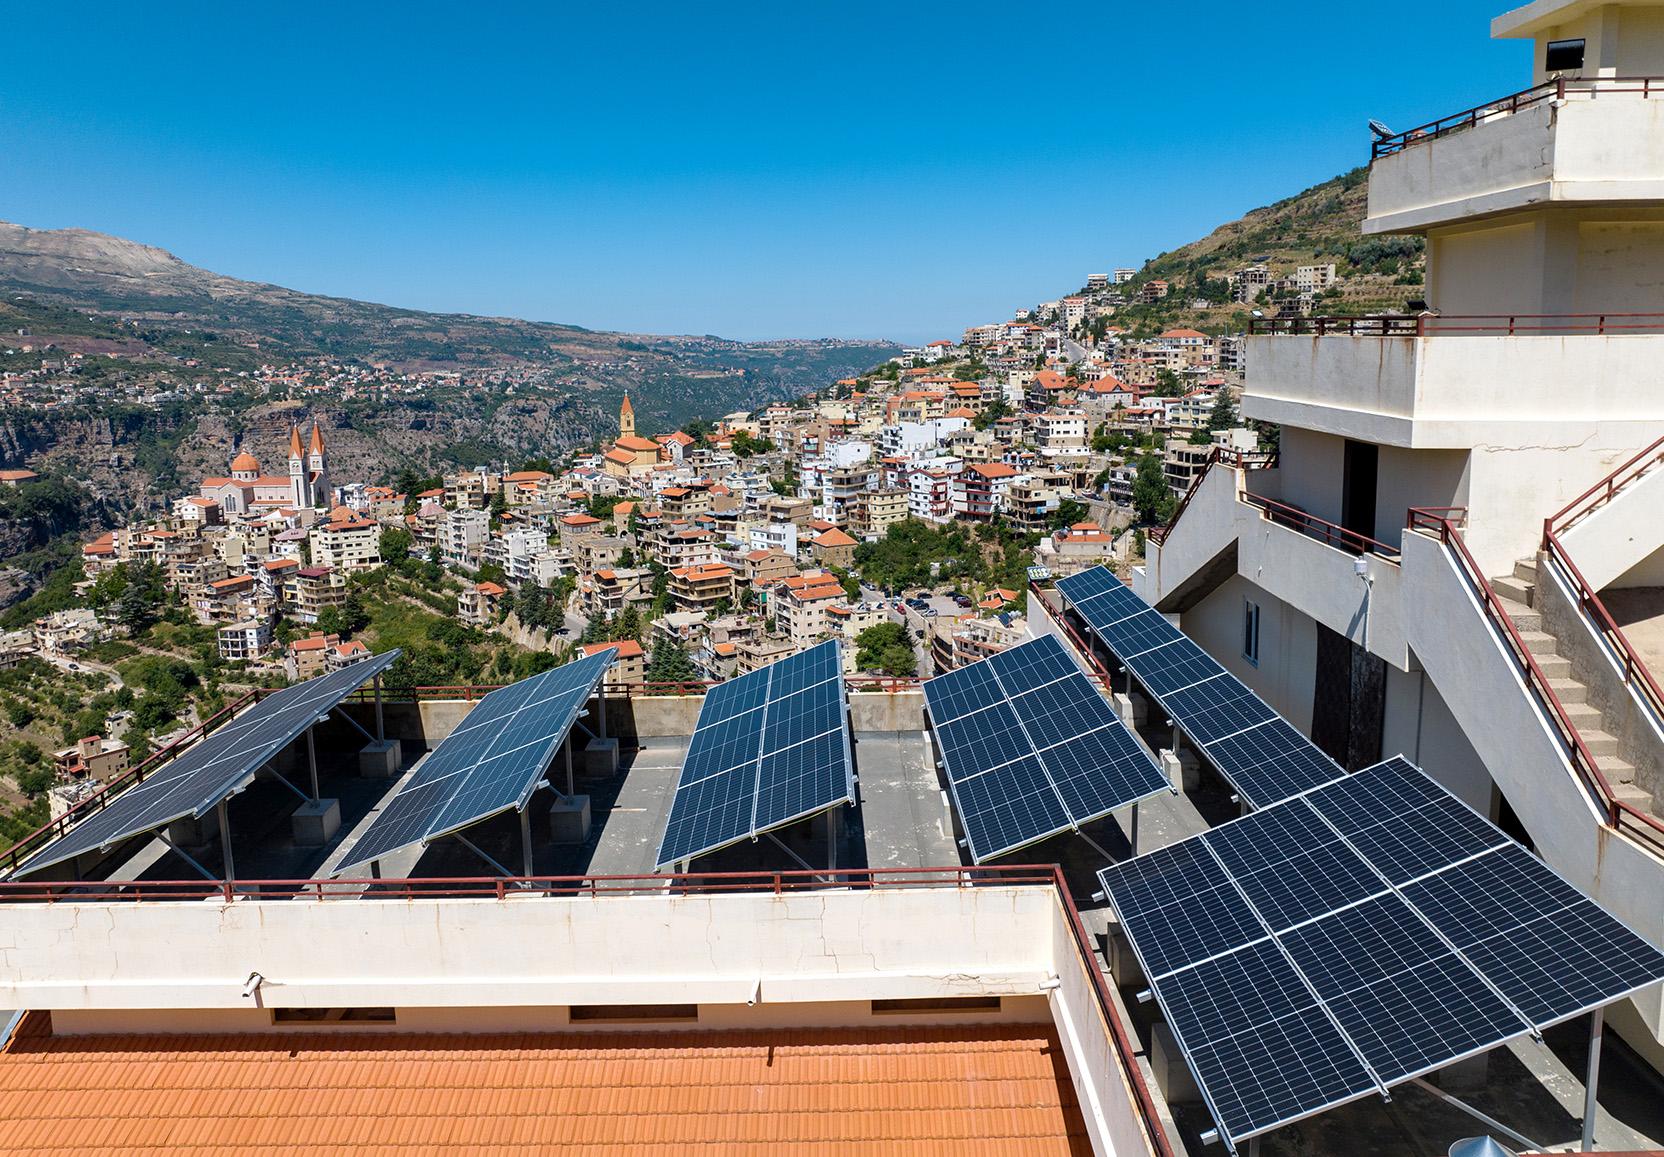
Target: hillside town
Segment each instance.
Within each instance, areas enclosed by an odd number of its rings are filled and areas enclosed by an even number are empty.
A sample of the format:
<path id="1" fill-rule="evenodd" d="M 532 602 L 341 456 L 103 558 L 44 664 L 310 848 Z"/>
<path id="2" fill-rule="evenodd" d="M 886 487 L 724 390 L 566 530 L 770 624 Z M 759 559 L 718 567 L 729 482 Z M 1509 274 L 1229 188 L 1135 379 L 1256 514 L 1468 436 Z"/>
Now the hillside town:
<path id="1" fill-rule="evenodd" d="M 1031 577 L 1062 577 L 1106 562 L 1124 569 L 1217 453 L 1263 458 L 1275 445 L 1236 420 L 1241 339 L 1178 328 L 1140 339 L 1108 322 L 1130 301 L 1128 269 L 1089 277 L 1084 291 L 912 350 L 807 397 L 666 432 L 639 430 L 629 395 L 620 400 L 616 433 L 564 462 L 506 463 L 431 477 L 345 478 L 332 468 L 328 430 L 316 419 L 291 426 L 285 461 L 264 463 L 246 449 L 228 448 L 224 473 L 197 479 L 161 515 L 110 528 L 81 546 L 76 584 L 48 612 L 0 637 L 0 666 L 34 661 L 111 674 L 156 650 L 193 665 L 200 686 L 136 728 L 130 687 L 89 734 L 64 734 L 55 794 L 71 802 L 103 780 L 78 750 L 118 748 L 121 763 L 177 736 L 239 687 L 281 685 L 362 661 L 396 641 L 409 644 L 394 673 L 404 685 L 497 682 L 615 644 L 611 686 L 688 685 L 740 676 L 827 639 L 840 639 L 847 675 L 875 678 L 942 674 L 1026 638 L 1025 605 Z M 6 771 L 26 775 L 33 755 L 26 736 Z M 30 470 L 0 478 L 14 488 L 39 481 Z M 300 388 L 300 376 L 255 379 Z"/>

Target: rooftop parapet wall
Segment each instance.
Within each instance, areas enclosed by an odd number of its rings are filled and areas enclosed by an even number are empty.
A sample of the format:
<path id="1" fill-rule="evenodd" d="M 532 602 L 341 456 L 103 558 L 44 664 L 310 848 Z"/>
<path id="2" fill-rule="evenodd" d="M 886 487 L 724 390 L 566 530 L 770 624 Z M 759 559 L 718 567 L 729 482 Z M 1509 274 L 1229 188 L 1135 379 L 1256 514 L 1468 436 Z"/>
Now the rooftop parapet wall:
<path id="1" fill-rule="evenodd" d="M 1364 234 L 1419 232 L 1429 228 L 1552 204 L 1628 205 L 1664 203 L 1664 93 L 1664 79 L 1588 82 L 1590 89 L 1570 88 L 1563 99 L 1550 90 L 1521 110 L 1475 114 L 1471 123 L 1426 139 L 1416 139 L 1372 163 Z"/>

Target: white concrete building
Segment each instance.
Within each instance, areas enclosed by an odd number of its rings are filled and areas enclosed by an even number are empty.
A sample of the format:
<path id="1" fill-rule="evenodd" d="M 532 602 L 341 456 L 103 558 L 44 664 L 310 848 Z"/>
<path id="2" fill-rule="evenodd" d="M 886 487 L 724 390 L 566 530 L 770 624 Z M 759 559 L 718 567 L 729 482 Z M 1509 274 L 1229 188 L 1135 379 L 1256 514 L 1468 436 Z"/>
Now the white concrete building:
<path id="1" fill-rule="evenodd" d="M 1664 943 L 1664 705 L 1636 672 L 1663 655 L 1664 477 L 1664 220 L 1664 103 L 1616 77 L 1664 74 L 1664 7 L 1541 0 L 1496 19 L 1493 34 L 1533 40 L 1536 86 L 1485 111 L 1376 141 L 1364 233 L 1424 238 L 1429 315 L 1374 318 L 1358 326 L 1301 318 L 1259 321 L 1248 340 L 1243 416 L 1282 426 L 1277 468 L 1243 470 L 1230 457 L 1204 474 L 1172 531 L 1151 545 L 1135 588 L 1322 747 L 1352 769 L 1401 752 L 1503 825 L 1516 825 L 1551 864 L 1655 943 Z M 1664 1010 L 1656 990 L 1609 1012 L 1607 1020 L 1656 1065 L 1664 1062 Z M 1634 608 L 1623 631 L 1590 610 L 1599 600 Z M 1582 67 L 1545 68 L 1550 45 L 1581 54 Z"/>

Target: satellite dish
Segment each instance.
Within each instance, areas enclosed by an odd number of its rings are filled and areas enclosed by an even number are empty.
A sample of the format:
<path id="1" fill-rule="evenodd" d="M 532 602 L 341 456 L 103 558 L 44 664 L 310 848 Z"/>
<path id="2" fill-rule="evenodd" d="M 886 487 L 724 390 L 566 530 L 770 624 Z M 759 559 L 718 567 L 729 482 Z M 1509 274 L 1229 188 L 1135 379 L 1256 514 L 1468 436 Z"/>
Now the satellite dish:
<path id="1" fill-rule="evenodd" d="M 1390 128 L 1378 120 L 1370 119 L 1368 125 L 1371 131 L 1379 138 L 1384 140 L 1392 137 L 1396 135 Z"/>

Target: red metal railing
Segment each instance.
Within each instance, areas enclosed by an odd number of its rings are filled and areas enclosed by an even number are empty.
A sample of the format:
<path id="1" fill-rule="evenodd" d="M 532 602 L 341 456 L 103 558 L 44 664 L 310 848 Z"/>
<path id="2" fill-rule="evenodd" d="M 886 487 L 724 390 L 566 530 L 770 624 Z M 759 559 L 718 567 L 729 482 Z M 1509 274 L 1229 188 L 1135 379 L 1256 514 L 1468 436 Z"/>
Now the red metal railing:
<path id="1" fill-rule="evenodd" d="M 1242 470 L 1275 468 L 1279 457 L 1271 452 L 1244 451 L 1223 447 L 1215 447 L 1200 471 L 1193 479 L 1170 518 L 1163 526 L 1150 528 L 1146 536 L 1159 545 L 1163 545 L 1214 464 L 1221 464 Z"/>
<path id="2" fill-rule="evenodd" d="M 1310 514 L 1296 507 L 1250 493 L 1244 492 L 1238 496 L 1241 501 L 1260 510 L 1266 520 L 1289 529 L 1327 545 L 1355 555 L 1370 554 L 1395 563 L 1399 561 L 1400 553 L 1398 549 L 1370 537 Z"/>
<path id="3" fill-rule="evenodd" d="M 138 903 L 220 900 L 231 901 L 283 898 L 320 901 L 374 898 L 404 900 L 470 897 L 503 901 L 525 897 L 581 898 L 613 895 L 758 893 L 771 894 L 824 889 L 829 873 L 846 887 L 1047 886 L 1054 889 L 1106 1031 L 1119 1058 L 1149 1143 L 1157 1157 L 1177 1157 L 1155 1099 L 1140 1068 L 1135 1039 L 1120 1017 L 1119 1008 L 1059 864 L 982 867 L 884 868 L 672 875 L 537 877 L 499 878 L 239 881 L 235 882 L 191 881 L 0 883 L 0 903 L 129 900 Z"/>
<path id="4" fill-rule="evenodd" d="M 1538 314 L 1446 315 L 1431 313 L 1397 314 L 1356 317 L 1314 316 L 1284 316 L 1250 319 L 1249 335 L 1393 337 L 1424 337 L 1470 335 L 1560 336 L 1664 333 L 1664 313 Z"/>
<path id="5" fill-rule="evenodd" d="M 18 840 L 0 855 L 0 861 L 9 872 L 35 850 L 66 832 L 69 827 L 106 806 L 117 794 L 142 781 L 159 768 L 169 762 L 197 739 L 205 736 L 263 695 L 269 693 L 269 689 L 258 689 L 249 692 L 186 732 L 177 739 L 112 779 L 97 792 L 80 801 L 63 814 Z"/>
<path id="6" fill-rule="evenodd" d="M 1655 850 L 1664 851 L 1664 822 L 1617 797 L 1563 704 L 1515 626 L 1509 613 L 1467 547 L 1454 522 L 1435 509 L 1410 508 L 1407 529 L 1434 533 L 1452 552 L 1478 598 L 1482 609 L 1500 632 L 1525 681 L 1543 707 L 1561 737 L 1563 748 L 1575 774 L 1581 779 L 1591 798 L 1605 810 L 1607 824 L 1617 830 L 1627 830 L 1648 842 Z"/>
<path id="7" fill-rule="evenodd" d="M 1541 547 L 1546 564 L 1557 565 L 1573 589 L 1576 604 L 1621 666 L 1625 684 L 1643 701 L 1656 719 L 1664 721 L 1664 692 L 1648 667 L 1570 555 L 1560 535 L 1583 518 L 1611 501 L 1617 494 L 1664 460 L 1664 438 L 1658 439 L 1546 520 Z"/>
<path id="8" fill-rule="evenodd" d="M 1050 606 L 1044 601 L 1044 593 L 1039 584 L 1030 581 L 1031 606 L 1038 599 L 1038 604 L 1067 634 L 1077 651 L 1093 668 L 1088 676 L 1101 683 L 1107 695 L 1113 695 L 1112 675 L 1092 646 L 1069 621 L 1061 605 L 1055 614 L 1050 614 Z"/>
<path id="9" fill-rule="evenodd" d="M 1545 536 L 1563 532 L 1587 515 L 1611 500 L 1616 494 L 1660 462 L 1664 462 L 1664 437 L 1661 437 L 1545 520 Z"/>
<path id="10" fill-rule="evenodd" d="M 1560 77 L 1485 104 L 1443 117 L 1400 133 L 1377 137 L 1372 143 L 1372 160 L 1399 152 L 1420 142 L 1434 139 L 1494 117 L 1513 114 L 1548 100 L 1563 100 L 1573 93 L 1592 96 L 1631 94 L 1645 98 L 1664 94 L 1664 79 L 1653 77 L 1569 78 Z"/>

